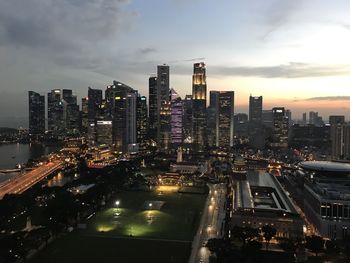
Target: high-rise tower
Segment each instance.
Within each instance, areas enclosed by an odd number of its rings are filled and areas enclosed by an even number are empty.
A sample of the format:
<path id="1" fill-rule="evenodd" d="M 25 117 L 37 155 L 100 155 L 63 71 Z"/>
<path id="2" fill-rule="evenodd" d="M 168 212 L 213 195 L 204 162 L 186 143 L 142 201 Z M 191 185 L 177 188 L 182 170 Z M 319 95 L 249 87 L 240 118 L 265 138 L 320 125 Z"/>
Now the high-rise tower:
<path id="1" fill-rule="evenodd" d="M 45 132 L 45 96 L 40 95 L 40 94 L 33 91 L 29 91 L 28 93 L 29 99 L 29 134 L 33 135 L 44 134 Z"/>
<path id="2" fill-rule="evenodd" d="M 193 130 L 192 128 L 194 149 L 197 151 L 203 151 L 206 144 L 206 95 L 207 91 L 206 76 L 206 65 L 202 62 L 194 64 L 194 68 L 192 82 L 192 101 L 193 109 L 192 116 Z"/>
<path id="3" fill-rule="evenodd" d="M 157 130 L 158 122 L 157 124 L 158 117 L 158 113 L 157 92 L 157 78 L 156 76 L 153 76 L 149 77 L 149 135 L 149 139 L 156 141 L 157 139 Z"/>
<path id="4" fill-rule="evenodd" d="M 169 65 L 158 65 L 157 70 L 157 113 L 158 111 L 157 118 L 157 138 L 158 148 L 163 151 L 167 151 L 169 148 L 171 140 L 171 128 L 170 124 L 171 114 L 171 107 L 170 96 L 169 83 L 170 79 L 169 72 Z"/>

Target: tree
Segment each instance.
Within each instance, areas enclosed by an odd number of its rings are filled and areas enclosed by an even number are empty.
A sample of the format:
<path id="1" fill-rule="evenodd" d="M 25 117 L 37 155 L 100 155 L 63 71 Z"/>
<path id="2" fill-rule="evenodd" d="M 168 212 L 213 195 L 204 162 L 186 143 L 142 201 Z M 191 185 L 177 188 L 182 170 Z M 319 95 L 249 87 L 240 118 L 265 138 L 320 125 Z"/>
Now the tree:
<path id="1" fill-rule="evenodd" d="M 233 226 L 235 227 L 231 228 L 231 236 L 240 240 L 241 242 L 242 240 L 242 246 L 245 247 L 246 243 L 258 237 L 259 237 L 259 229 L 257 229 L 249 227 L 245 227 Z"/>
<path id="2" fill-rule="evenodd" d="M 264 225 L 262 228 L 263 235 L 266 242 L 266 250 L 268 250 L 268 247 L 271 240 L 276 234 L 277 232 L 277 230 L 269 225 Z"/>
<path id="3" fill-rule="evenodd" d="M 324 245 L 324 241 L 322 237 L 314 235 L 306 237 L 306 248 L 307 248 L 313 252 L 314 252 L 316 257 L 318 256 L 318 252 L 319 254 L 323 249 Z"/>

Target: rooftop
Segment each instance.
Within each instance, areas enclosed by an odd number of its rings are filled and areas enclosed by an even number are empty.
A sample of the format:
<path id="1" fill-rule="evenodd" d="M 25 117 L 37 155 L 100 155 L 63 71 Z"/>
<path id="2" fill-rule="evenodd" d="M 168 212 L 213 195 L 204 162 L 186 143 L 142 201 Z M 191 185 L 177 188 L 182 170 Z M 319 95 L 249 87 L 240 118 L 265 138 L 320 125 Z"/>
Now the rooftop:
<path id="1" fill-rule="evenodd" d="M 238 208 L 242 208 L 253 209 L 251 208 L 260 209 L 274 211 L 282 211 L 292 213 L 297 213 L 291 201 L 285 192 L 276 178 L 272 175 L 268 173 L 261 171 L 249 171 L 247 175 L 247 180 L 241 180 L 237 181 L 236 191 L 237 191 L 235 203 Z"/>
<path id="2" fill-rule="evenodd" d="M 300 167 L 306 170 L 320 172 L 341 173 L 339 174 L 349 173 L 350 175 L 350 165 L 349 163 L 345 163 L 326 161 L 307 161 L 299 163 Z"/>

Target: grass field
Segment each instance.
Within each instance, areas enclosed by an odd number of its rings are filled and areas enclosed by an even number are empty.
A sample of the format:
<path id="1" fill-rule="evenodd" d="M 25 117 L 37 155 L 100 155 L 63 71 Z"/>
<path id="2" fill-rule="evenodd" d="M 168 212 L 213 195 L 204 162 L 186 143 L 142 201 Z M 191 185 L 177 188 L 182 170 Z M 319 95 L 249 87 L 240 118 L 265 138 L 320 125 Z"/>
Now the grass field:
<path id="1" fill-rule="evenodd" d="M 182 194 L 174 193 L 165 193 L 160 195 L 155 192 L 123 192 L 114 198 L 120 202 L 118 208 L 113 202 L 110 207 L 100 212 L 88 221 L 88 228 L 85 234 L 96 234 L 110 236 L 125 236 L 142 237 L 164 239 L 191 240 L 196 230 L 206 197 L 205 195 Z M 164 203 L 160 210 L 153 209 L 149 209 L 148 204 L 154 201 L 163 201 Z"/>
<path id="2" fill-rule="evenodd" d="M 120 192 L 112 203 L 87 221 L 87 229 L 78 230 L 55 241 L 28 262 L 30 263 L 49 262 L 63 262 L 67 263 L 88 262 L 108 262 L 129 263 L 144 262 L 161 263 L 165 262 L 174 263 L 187 262 L 190 253 L 191 242 L 196 231 L 207 195 L 170 193 L 166 192 L 160 195 L 156 192 Z M 155 206 L 148 206 L 154 201 Z M 118 207 L 114 202 L 119 201 Z"/>

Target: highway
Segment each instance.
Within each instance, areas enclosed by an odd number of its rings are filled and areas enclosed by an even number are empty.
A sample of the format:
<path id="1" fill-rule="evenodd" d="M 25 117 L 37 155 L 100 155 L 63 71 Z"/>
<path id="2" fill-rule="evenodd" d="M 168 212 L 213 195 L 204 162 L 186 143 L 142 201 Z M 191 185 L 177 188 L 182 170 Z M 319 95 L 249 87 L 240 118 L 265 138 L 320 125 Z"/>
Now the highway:
<path id="1" fill-rule="evenodd" d="M 21 194 L 32 186 L 39 182 L 50 174 L 54 172 L 60 168 L 63 162 L 59 161 L 53 161 L 55 162 L 50 162 L 41 166 L 18 177 L 16 177 L 9 181 L 5 184 L 0 187 L 0 199 L 1 199 L 7 194 Z"/>
<path id="2" fill-rule="evenodd" d="M 210 190 L 205 206 L 200 223 L 197 233 L 192 243 L 192 249 L 190 258 L 188 263 L 195 263 L 199 262 L 204 263 L 209 263 L 210 252 L 207 247 L 204 246 L 208 239 L 215 238 L 221 238 L 223 234 L 222 229 L 223 222 L 225 218 L 226 185 L 224 184 L 208 184 Z"/>

